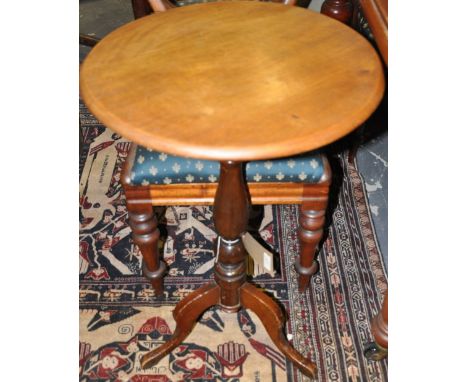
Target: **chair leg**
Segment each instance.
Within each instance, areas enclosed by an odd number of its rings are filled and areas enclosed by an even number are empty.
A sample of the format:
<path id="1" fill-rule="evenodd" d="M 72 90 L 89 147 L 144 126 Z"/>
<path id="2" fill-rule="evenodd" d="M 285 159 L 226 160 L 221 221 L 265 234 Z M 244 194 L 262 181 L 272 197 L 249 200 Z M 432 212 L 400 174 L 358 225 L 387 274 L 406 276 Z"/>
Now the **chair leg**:
<path id="1" fill-rule="evenodd" d="M 316 260 L 316 256 L 317 248 L 323 234 L 323 228 L 325 220 L 325 210 L 318 210 L 308 209 L 307 205 L 303 203 L 300 208 L 299 226 L 300 256 L 296 259 L 295 268 L 299 276 L 299 291 L 303 292 L 306 290 L 310 283 L 311 276 L 317 272 L 318 268 L 318 264 Z"/>
<path id="2" fill-rule="evenodd" d="M 132 0 L 132 7 L 134 15 L 134 18 L 137 19 L 143 17 L 152 13 L 152 10 L 148 0 Z"/>
<path id="3" fill-rule="evenodd" d="M 144 276 L 150 281 L 157 295 L 163 294 L 163 277 L 167 269 L 165 262 L 160 259 L 158 248 L 158 242 L 160 234 L 157 224 L 157 220 L 151 204 L 139 204 L 127 203 L 127 207 L 129 212 L 129 222 L 132 230 L 134 242 L 138 245 L 143 256 L 143 263 L 142 268 Z"/>
<path id="4" fill-rule="evenodd" d="M 354 8 L 352 0 L 325 0 L 322 4 L 321 9 L 321 13 L 344 23 L 350 26 L 352 21 Z"/>
<path id="5" fill-rule="evenodd" d="M 364 353 L 365 357 L 371 360 L 379 361 L 386 357 L 388 353 L 388 290 L 385 292 L 383 304 L 380 311 L 378 313 L 373 319 L 371 325 L 371 330 L 375 341 L 365 346 Z"/>

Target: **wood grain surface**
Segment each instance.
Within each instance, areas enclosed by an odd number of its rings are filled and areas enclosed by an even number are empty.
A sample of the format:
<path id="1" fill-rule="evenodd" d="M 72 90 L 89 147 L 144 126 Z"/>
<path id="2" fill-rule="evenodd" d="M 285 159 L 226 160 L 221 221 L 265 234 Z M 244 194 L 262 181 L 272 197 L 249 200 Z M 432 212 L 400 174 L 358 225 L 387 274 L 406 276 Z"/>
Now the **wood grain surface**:
<path id="1" fill-rule="evenodd" d="M 90 109 L 104 124 L 132 141 L 150 148 L 178 155 L 220 160 L 245 160 L 264 159 L 295 154 L 318 148 L 347 134 L 365 120 L 379 104 L 384 88 L 384 78 L 379 57 L 369 43 L 355 31 L 333 19 L 301 8 L 272 3 L 239 1 L 198 4 L 151 15 L 127 24 L 108 35 L 91 52 L 81 67 L 80 83 L 82 97 Z"/>

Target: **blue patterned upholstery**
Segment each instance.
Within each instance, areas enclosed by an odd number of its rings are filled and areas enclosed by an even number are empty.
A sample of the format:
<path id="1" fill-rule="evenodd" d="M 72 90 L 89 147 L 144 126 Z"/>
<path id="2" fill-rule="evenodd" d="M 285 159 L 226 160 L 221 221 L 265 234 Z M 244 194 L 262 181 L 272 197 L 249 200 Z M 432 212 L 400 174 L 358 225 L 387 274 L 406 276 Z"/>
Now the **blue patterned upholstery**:
<path id="1" fill-rule="evenodd" d="M 130 177 L 133 185 L 168 184 L 191 183 L 212 183 L 217 182 L 219 174 L 219 162 L 215 161 L 194 159 L 175 156 L 137 146 L 135 159 L 131 169 Z M 266 161 L 251 161 L 246 164 L 246 176 L 248 182 L 282 182 L 319 183 L 324 173 L 324 164 L 321 154 L 314 152 L 303 155 Z"/>

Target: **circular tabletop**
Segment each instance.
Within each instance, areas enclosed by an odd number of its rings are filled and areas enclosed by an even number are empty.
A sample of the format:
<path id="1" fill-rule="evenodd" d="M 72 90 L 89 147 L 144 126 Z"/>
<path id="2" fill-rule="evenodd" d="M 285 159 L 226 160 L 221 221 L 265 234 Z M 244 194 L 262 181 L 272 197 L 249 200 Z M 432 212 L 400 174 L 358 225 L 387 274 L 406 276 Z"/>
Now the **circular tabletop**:
<path id="1" fill-rule="evenodd" d="M 111 33 L 95 46 L 82 65 L 80 76 L 81 95 L 92 113 L 109 128 L 143 146 L 172 154 L 205 159 L 226 160 L 258 160 L 297 154 L 318 148 L 341 138 L 367 119 L 381 100 L 384 88 L 384 77 L 380 60 L 372 46 L 361 36 L 350 28 L 330 18 L 305 9 L 276 3 L 235 1 L 191 5 L 148 16 L 127 24 Z"/>

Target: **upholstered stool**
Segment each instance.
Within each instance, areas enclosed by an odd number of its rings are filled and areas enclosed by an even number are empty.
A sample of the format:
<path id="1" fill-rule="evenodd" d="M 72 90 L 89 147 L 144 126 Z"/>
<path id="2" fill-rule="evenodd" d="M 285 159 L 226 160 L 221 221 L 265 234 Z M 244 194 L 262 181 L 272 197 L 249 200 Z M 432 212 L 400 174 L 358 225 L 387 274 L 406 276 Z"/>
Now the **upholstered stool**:
<path id="1" fill-rule="evenodd" d="M 155 184 L 208 183 L 215 183 L 218 179 L 220 166 L 218 161 L 205 160 L 186 158 L 172 155 L 137 146 L 135 159 L 131 165 L 130 172 L 131 185 L 146 186 Z M 246 164 L 246 181 L 251 182 L 275 182 L 320 183 L 324 181 L 326 161 L 326 157 L 319 153 L 313 152 L 304 154 L 299 156 L 261 161 L 253 161 Z"/>
<path id="2" fill-rule="evenodd" d="M 220 169 L 219 161 L 188 158 L 168 154 L 150 149 L 134 144 L 131 149 L 121 177 L 126 196 L 133 236 L 143 255 L 143 273 L 151 282 L 157 293 L 162 293 L 163 284 L 162 280 L 167 268 L 158 253 L 158 241 L 159 235 L 156 218 L 153 212 L 152 206 L 191 205 L 213 205 Z M 261 161 L 250 161 L 245 166 L 245 175 L 248 185 L 252 204 L 301 204 L 299 240 L 301 248 L 295 267 L 299 275 L 299 291 L 304 291 L 309 285 L 311 276 L 317 271 L 316 251 L 323 232 L 331 174 L 329 163 L 325 155 L 318 151 L 314 151 L 297 156 Z"/>

